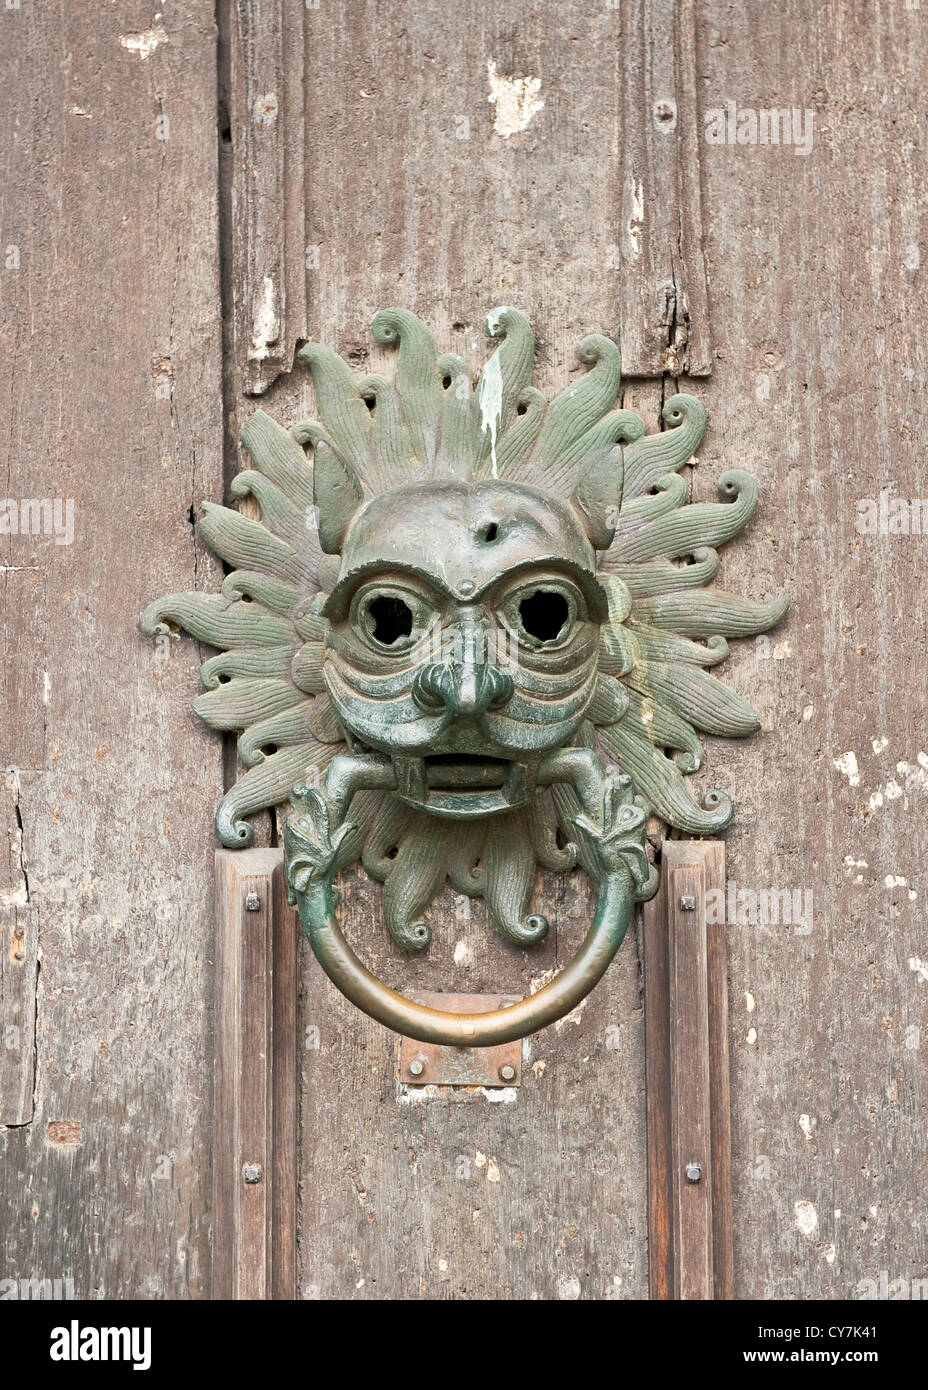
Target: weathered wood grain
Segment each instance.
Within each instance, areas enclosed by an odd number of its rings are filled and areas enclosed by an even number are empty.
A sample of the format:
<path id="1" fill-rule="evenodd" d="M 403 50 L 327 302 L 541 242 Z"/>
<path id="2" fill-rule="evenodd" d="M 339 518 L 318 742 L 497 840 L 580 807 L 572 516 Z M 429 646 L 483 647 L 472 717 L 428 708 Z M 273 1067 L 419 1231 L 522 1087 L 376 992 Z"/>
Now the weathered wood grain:
<path id="1" fill-rule="evenodd" d="M 0 665 L 0 767 L 41 771 L 45 765 L 47 641 L 47 619 L 44 569 L 38 566 L 9 566 L 0 569 L 0 621 L 3 627 L 3 659 Z M 18 508 L 15 514 L 18 522 L 21 514 Z M 16 504 L 20 499 L 8 499 Z"/>
<path id="2" fill-rule="evenodd" d="M 370 348 L 369 324 L 378 308 L 395 303 L 415 309 L 434 329 L 439 348 L 481 358 L 487 348 L 481 324 L 489 309 L 502 302 L 517 305 L 531 317 L 539 341 L 540 385 L 550 390 L 581 369 L 574 356 L 575 347 L 589 331 L 616 332 L 620 272 L 616 241 L 621 145 L 616 99 L 622 67 L 620 14 L 601 5 L 551 6 L 540 0 L 462 6 L 443 0 L 425 8 L 407 1 L 391 7 L 359 0 L 349 22 L 325 5 L 305 10 L 306 154 L 306 242 L 318 249 L 318 268 L 307 269 L 312 337 L 322 337 L 364 369 L 381 357 Z M 491 70 L 497 86 L 537 78 L 536 103 L 543 103 L 522 129 L 491 101 Z"/>
<path id="3" fill-rule="evenodd" d="M 230 180 L 231 220 L 227 229 L 235 368 L 243 390 L 249 394 L 261 394 L 292 362 L 297 340 L 306 336 L 306 261 L 315 257 L 304 245 L 302 44 L 301 9 L 276 0 L 237 0 L 224 8 L 222 17 L 228 52 L 226 96 L 231 144 L 240 176 Z"/>
<path id="4" fill-rule="evenodd" d="M 31 1123 L 34 1113 L 36 996 L 38 980 L 38 947 L 35 909 L 29 903 L 0 907 L 0 1126 L 21 1126 Z"/>
<path id="5" fill-rule="evenodd" d="M 924 1218 L 926 1064 L 925 891 L 928 791 L 919 758 L 928 754 L 925 712 L 926 534 L 861 534 L 856 503 L 888 489 L 902 500 L 928 497 L 924 392 L 928 347 L 920 301 L 928 249 L 922 168 L 926 101 L 922 77 L 928 52 L 925 9 L 841 1 L 815 11 L 795 2 L 736 10 L 712 0 L 700 6 L 697 50 L 701 108 L 796 108 L 813 112 L 813 149 L 803 157 L 790 146 L 702 144 L 702 171 L 714 342 L 710 427 L 696 472 L 698 496 L 709 500 L 721 469 L 742 463 L 762 479 L 761 509 L 745 535 L 722 559 L 725 586 L 761 598 L 788 589 L 793 606 L 782 631 L 740 647 L 727 670 L 762 716 L 763 735 L 731 750 L 713 747 L 706 779 L 733 790 L 738 813 L 727 838 L 728 879 L 744 891 L 796 890 L 802 895 L 789 921 L 758 920 L 747 898 L 729 923 L 735 1276 L 738 1297 L 853 1298 L 878 1292 L 881 1273 L 902 1297 L 926 1273 L 928 1238 Z"/>
<path id="6" fill-rule="evenodd" d="M 621 0 L 621 72 L 616 98 L 621 104 L 622 184 L 619 235 L 620 342 L 626 376 L 706 376 L 711 369 L 711 344 L 703 237 L 695 56 L 696 0 Z"/>
<path id="7" fill-rule="evenodd" d="M 216 176 L 216 61 L 213 5 L 183 0 L 156 19 L 147 5 L 71 6 L 53 1 L 2 11 L 0 111 L 3 258 L 0 265 L 4 493 L 13 499 L 74 499 L 74 537 L 59 544 L 48 531 L 0 535 L 0 565 L 43 578 L 47 618 L 43 647 L 9 654 L 43 679 L 44 755 L 19 743 L 9 751 L 23 763 L 0 784 L 13 851 L 2 865 L 2 902 L 29 911 L 37 925 L 42 962 L 32 1002 L 36 1013 L 36 1114 L 0 1131 L 0 1276 L 70 1281 L 76 1297 L 185 1297 L 209 1290 L 211 813 L 221 789 L 219 752 L 187 709 L 199 663 L 195 645 L 143 640 L 135 629 L 140 608 L 164 590 L 218 586 L 221 570 L 196 544 L 187 513 L 220 490 L 222 442 Z M 31 712 L 24 707 L 16 731 L 29 733 Z"/>

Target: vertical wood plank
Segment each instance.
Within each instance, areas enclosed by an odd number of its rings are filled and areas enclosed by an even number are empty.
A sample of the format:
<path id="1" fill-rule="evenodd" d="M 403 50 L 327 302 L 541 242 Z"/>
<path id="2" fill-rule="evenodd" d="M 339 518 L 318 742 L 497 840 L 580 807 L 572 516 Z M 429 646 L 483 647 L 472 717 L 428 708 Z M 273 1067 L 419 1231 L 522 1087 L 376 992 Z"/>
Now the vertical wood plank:
<path id="1" fill-rule="evenodd" d="M 215 1147 L 214 1226 L 214 1297 L 248 1300 L 295 1297 L 296 1102 L 295 957 L 292 913 L 282 911 L 282 854 L 280 850 L 254 849 L 245 851 L 217 851 L 216 1034 L 214 1116 Z"/>
<path id="2" fill-rule="evenodd" d="M 671 1189 L 673 1206 L 674 1264 L 674 1294 L 680 1300 L 711 1299 L 713 1289 L 710 1094 L 708 1028 L 708 992 L 705 929 L 705 875 L 700 862 L 665 862 L 669 932 L 669 976 L 671 1099 Z M 699 1175 L 696 1181 L 689 1180 L 687 1173 L 695 1165 Z"/>
<path id="3" fill-rule="evenodd" d="M 652 1299 L 719 1299 L 732 1297 L 732 1217 L 730 1203 L 730 1129 L 727 1026 L 727 966 L 724 924 L 718 920 L 716 892 L 724 889 L 724 844 L 720 841 L 667 841 L 662 846 L 662 879 L 659 893 L 644 909 L 644 1002 L 646 1026 L 650 1295 Z M 698 1182 L 686 1179 L 689 1164 L 699 1165 Z"/>
<path id="4" fill-rule="evenodd" d="M 299 968 L 299 924 L 295 910 L 289 906 L 282 852 L 278 851 L 278 863 L 273 874 L 273 962 L 272 1017 L 274 1044 L 272 1071 L 272 1270 L 272 1297 L 277 1300 L 296 1299 L 298 1274 L 297 1241 L 299 1166 Z"/>
<path id="5" fill-rule="evenodd" d="M 713 1296 L 717 1301 L 734 1299 L 733 1238 L 734 1218 L 731 1193 L 731 1116 L 728 1020 L 728 955 L 726 926 L 718 894 L 725 894 L 725 841 L 703 841 L 705 891 L 715 891 L 715 908 L 710 911 L 707 902 L 705 914 L 710 1106 L 710 1175 L 712 1200 Z"/>
<path id="6" fill-rule="evenodd" d="M 696 95 L 695 0 L 622 0 L 622 75 L 620 79 L 623 159 L 620 228 L 620 338 L 625 376 L 681 375 L 704 376 L 711 371 L 708 299 L 703 244 Z"/>
<path id="7" fill-rule="evenodd" d="M 535 384 L 553 396 L 584 374 L 575 349 L 586 333 L 615 331 L 618 301 L 616 219 L 621 187 L 621 15 L 604 4 L 553 8 L 544 0 L 438 0 L 426 7 L 404 0 L 390 6 L 362 0 L 349 12 L 323 3 L 285 8 L 285 50 L 298 49 L 305 68 L 306 243 L 317 249 L 305 271 L 311 302 L 311 335 L 340 351 L 358 373 L 394 373 L 395 355 L 371 342 L 370 323 L 378 308 L 397 303 L 419 314 L 434 332 L 439 350 L 461 353 L 476 368 L 490 355 L 482 319 L 495 304 L 515 304 L 530 316 L 538 343 Z M 518 1098 L 472 1090 L 412 1097 L 395 1080 L 394 1038 L 345 1002 L 304 950 L 301 1232 L 304 1297 L 349 1298 L 640 1298 L 647 1289 L 644 1069 L 638 962 L 630 939 L 600 986 L 568 1021 L 532 1038 Z M 429 951 L 411 960 L 384 930 L 379 886 L 354 871 L 344 876 L 342 913 L 365 964 L 402 990 L 527 993 L 538 979 L 566 962 L 582 939 L 596 903 L 583 874 L 542 876 L 536 906 L 552 923 L 546 941 L 526 952 L 499 939 L 481 901 L 460 900 L 447 888 L 430 913 L 435 932 Z M 287 426 L 315 412 L 308 372 L 280 374 L 264 406 Z M 537 83 L 538 105 L 512 130 L 494 96 L 491 74 L 505 88 Z M 251 414 L 255 401 L 230 392 L 230 434 Z M 649 429 L 659 425 L 660 384 L 646 407 Z M 247 181 L 252 167 L 233 149 L 234 178 Z"/>
<path id="8" fill-rule="evenodd" d="M 644 905 L 642 937 L 647 1125 L 648 1211 L 649 1296 L 653 1301 L 673 1299 L 674 1279 L 671 1176 L 671 1075 L 669 1025 L 670 1015 L 668 933 L 666 923 L 666 882 L 663 878 L 658 894 Z"/>
<path id="9" fill-rule="evenodd" d="M 307 252 L 303 242 L 303 187 L 302 6 L 285 5 L 282 0 L 235 0 L 231 6 L 221 8 L 220 22 L 230 25 L 228 100 L 231 138 L 236 171 L 231 187 L 232 207 L 231 244 L 234 344 L 235 362 L 245 394 L 261 394 L 291 365 L 297 340 L 306 336 L 305 259 Z"/>
<path id="10" fill-rule="evenodd" d="M 743 457 L 762 485 L 758 515 L 724 558 L 726 590 L 766 598 L 789 591 L 792 615 L 770 641 L 736 643 L 720 675 L 749 697 L 764 726 L 761 736 L 727 746 L 711 779 L 735 796 L 736 815 L 726 838 L 732 883 L 729 927 L 733 1165 L 737 1291 L 742 1299 L 879 1297 L 880 1280 L 917 1280 L 928 1270 L 925 1175 L 928 1169 L 925 908 L 928 839 L 925 700 L 926 548 L 927 449 L 928 319 L 922 310 L 928 253 L 923 167 L 928 36 L 926 4 L 831 4 L 817 16 L 799 0 L 753 10 L 749 22 L 725 0 L 700 3 L 699 74 L 703 114 L 767 107 L 796 112 L 807 142 L 767 145 L 701 142 L 715 348 L 708 434 L 697 473 L 698 500 L 714 500 L 717 474 Z M 899 532 L 861 517 L 882 499 L 902 513 Z"/>
<path id="11" fill-rule="evenodd" d="M 47 620 L 44 570 L 36 566 L 5 566 L 0 569 L 0 628 L 3 656 L 0 666 L 0 768 L 39 770 L 44 769 L 47 710 Z M 7 503 L 17 506 L 16 499 L 6 499 Z"/>
<path id="12" fill-rule="evenodd" d="M 32 904 L 21 904 L 17 906 L 0 906 L 0 1126 L 18 1126 L 31 1123 L 34 1113 L 35 1061 L 35 1028 L 38 980 L 38 912 Z"/>
<path id="13" fill-rule="evenodd" d="M 4 417 L 0 463 L 5 499 L 42 501 L 40 527 L 0 534 L 0 569 L 6 574 L 6 626 L 22 633 L 29 649 L 5 654 L 27 675 L 29 692 L 4 740 L 19 769 L 0 783 L 8 857 L 0 866 L 0 901 L 35 908 L 42 944 L 37 990 L 35 1114 L 18 1126 L 0 1126 L 0 1267 L 4 1277 L 70 1279 L 77 1298 L 187 1299 L 208 1290 L 210 1263 L 212 811 L 222 789 L 219 749 L 188 711 L 201 658 L 194 643 L 142 638 L 137 615 L 159 593 L 219 587 L 223 567 L 199 546 L 191 522 L 203 497 L 221 498 L 222 404 L 216 149 L 216 41 L 214 0 L 176 0 L 157 21 L 140 5 L 94 6 L 44 2 L 0 7 L 0 179 L 3 187 L 0 316 L 0 387 Z M 44 576 L 45 612 L 31 585 L 37 570 Z"/>

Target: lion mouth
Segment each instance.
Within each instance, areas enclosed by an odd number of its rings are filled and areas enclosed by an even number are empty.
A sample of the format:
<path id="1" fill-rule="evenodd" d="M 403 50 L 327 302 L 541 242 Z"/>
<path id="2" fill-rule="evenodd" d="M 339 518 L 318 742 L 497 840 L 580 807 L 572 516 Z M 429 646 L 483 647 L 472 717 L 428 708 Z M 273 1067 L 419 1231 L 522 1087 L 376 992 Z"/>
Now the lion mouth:
<path id="1" fill-rule="evenodd" d="M 534 793 L 534 768 L 528 763 L 468 753 L 427 755 L 421 758 L 393 757 L 393 764 L 396 775 L 396 792 L 403 800 L 433 814 L 457 817 L 473 817 L 505 811 L 526 803 Z"/>

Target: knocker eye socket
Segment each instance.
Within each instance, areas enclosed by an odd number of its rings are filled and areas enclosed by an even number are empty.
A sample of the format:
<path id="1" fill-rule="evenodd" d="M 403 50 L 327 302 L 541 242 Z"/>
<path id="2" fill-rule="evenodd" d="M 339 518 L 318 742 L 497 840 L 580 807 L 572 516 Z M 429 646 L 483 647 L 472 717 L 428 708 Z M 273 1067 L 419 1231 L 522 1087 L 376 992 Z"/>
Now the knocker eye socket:
<path id="1" fill-rule="evenodd" d="M 404 600 L 392 595 L 378 595 L 370 600 L 367 606 L 367 618 L 373 623 L 371 634 L 376 642 L 386 645 L 394 645 L 398 640 L 411 636 L 413 617 L 411 610 Z"/>
<path id="2" fill-rule="evenodd" d="M 521 600 L 519 606 L 519 611 L 522 627 L 528 635 L 541 642 L 557 640 L 569 618 L 569 606 L 565 597 L 556 591 L 544 589 L 536 589 L 533 593 Z"/>
<path id="3" fill-rule="evenodd" d="M 352 605 L 351 626 L 373 650 L 389 655 L 407 653 L 424 637 L 434 624 L 437 614 L 419 593 L 394 585 L 375 584 L 361 591 Z"/>
<path id="4" fill-rule="evenodd" d="M 581 593 L 565 580 L 551 579 L 522 584 L 501 604 L 500 615 L 504 623 L 515 635 L 518 641 L 531 648 L 552 649 L 566 644 L 574 635 L 577 622 L 586 619 L 586 610 Z"/>

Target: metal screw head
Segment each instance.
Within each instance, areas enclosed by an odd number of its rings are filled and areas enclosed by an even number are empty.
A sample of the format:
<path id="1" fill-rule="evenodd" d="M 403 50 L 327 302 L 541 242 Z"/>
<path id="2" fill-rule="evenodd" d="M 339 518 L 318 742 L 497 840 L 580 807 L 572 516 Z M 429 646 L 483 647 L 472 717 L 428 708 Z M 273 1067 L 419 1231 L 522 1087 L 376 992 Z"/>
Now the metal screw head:
<path id="1" fill-rule="evenodd" d="M 423 1075 L 425 1068 L 424 1064 L 421 1060 L 415 1059 L 409 1062 L 408 1069 L 409 1073 L 415 1077 L 419 1077 Z"/>
<path id="2" fill-rule="evenodd" d="M 246 894 L 245 901 L 245 907 L 247 911 L 258 911 L 260 908 L 260 898 L 257 892 L 251 891 Z"/>
<path id="3" fill-rule="evenodd" d="M 696 901 L 695 897 L 688 895 L 682 895 L 679 901 L 680 909 L 684 911 L 695 911 L 696 907 Z"/>
<path id="4" fill-rule="evenodd" d="M 697 1183 L 701 1180 L 702 1172 L 701 1165 L 695 1161 L 691 1161 L 686 1165 L 685 1172 L 685 1176 L 688 1183 Z"/>
<path id="5" fill-rule="evenodd" d="M 498 1073 L 501 1080 L 506 1082 L 510 1082 L 515 1079 L 516 1073 L 515 1067 L 510 1064 L 503 1064 L 499 1069 Z"/>
<path id="6" fill-rule="evenodd" d="M 260 1182 L 262 1178 L 262 1170 L 261 1165 L 254 1163 L 246 1163 L 243 1167 L 243 1179 L 246 1184 L 256 1184 Z"/>

